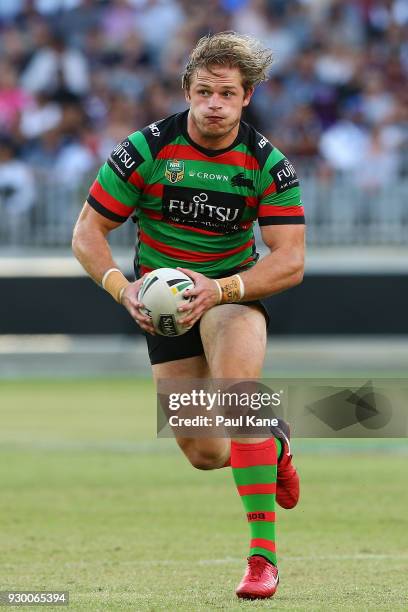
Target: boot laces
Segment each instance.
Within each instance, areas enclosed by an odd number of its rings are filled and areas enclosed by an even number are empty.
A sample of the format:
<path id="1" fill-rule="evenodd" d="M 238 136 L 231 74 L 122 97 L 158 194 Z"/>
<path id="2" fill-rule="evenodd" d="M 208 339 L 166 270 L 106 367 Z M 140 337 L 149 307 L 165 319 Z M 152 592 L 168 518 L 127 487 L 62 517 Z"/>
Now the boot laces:
<path id="1" fill-rule="evenodd" d="M 256 581 L 260 579 L 264 571 L 266 563 L 267 563 L 265 559 L 256 556 L 248 557 L 248 561 L 250 572 L 250 581 Z"/>

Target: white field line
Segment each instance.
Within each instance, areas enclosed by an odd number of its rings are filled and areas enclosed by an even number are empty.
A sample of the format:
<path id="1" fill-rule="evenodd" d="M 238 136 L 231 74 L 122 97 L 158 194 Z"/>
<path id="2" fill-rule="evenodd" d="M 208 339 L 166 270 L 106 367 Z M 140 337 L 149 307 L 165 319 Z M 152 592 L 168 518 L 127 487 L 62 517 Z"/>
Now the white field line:
<path id="1" fill-rule="evenodd" d="M 352 554 L 339 555 L 335 554 L 331 555 L 301 555 L 303 556 L 280 555 L 280 559 L 282 564 L 294 562 L 335 561 L 363 561 L 408 560 L 408 554 L 384 554 L 356 553 Z M 163 566 L 185 567 L 198 566 L 225 565 L 242 564 L 245 562 L 245 558 L 226 557 L 217 559 L 184 560 L 174 559 L 152 559 L 140 560 L 114 561 L 115 565 L 122 566 L 142 566 L 146 567 Z M 82 560 L 61 563 L 61 567 L 76 567 L 81 566 L 85 567 L 101 565 L 109 565 L 110 561 L 100 561 L 94 560 L 90 561 Z M 30 567 L 44 566 L 48 566 L 51 561 L 32 561 L 26 564 L 19 562 L 19 567 L 26 565 Z M 15 564 L 3 563 L 3 569 L 12 568 Z"/>
<path id="2" fill-rule="evenodd" d="M 299 561 L 303 562 L 310 561 L 327 561 L 331 560 L 335 561 L 352 560 L 377 560 L 408 559 L 408 554 L 385 554 L 355 553 L 357 554 L 341 555 L 324 555 L 302 556 L 293 556 L 279 555 L 283 562 L 290 561 Z M 242 559 L 235 558 L 227 559 L 203 560 L 196 562 L 199 565 L 209 565 L 213 563 L 223 564 L 242 562 Z"/>

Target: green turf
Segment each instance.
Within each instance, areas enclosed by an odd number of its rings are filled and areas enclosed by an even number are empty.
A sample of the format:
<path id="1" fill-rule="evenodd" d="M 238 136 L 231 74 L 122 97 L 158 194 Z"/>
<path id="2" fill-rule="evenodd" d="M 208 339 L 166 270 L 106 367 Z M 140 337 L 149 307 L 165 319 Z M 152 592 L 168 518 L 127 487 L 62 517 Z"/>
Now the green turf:
<path id="1" fill-rule="evenodd" d="M 278 548 L 281 582 L 277 596 L 269 602 L 238 602 L 233 591 L 243 572 L 249 539 L 247 527 L 229 469 L 200 473 L 189 466 L 170 440 L 155 440 L 154 392 L 150 381 L 85 381 L 1 383 L 0 477 L 1 589 L 69 589 L 72 610 L 241 610 L 273 608 L 281 610 L 407 610 L 408 527 L 406 469 L 408 446 L 400 441 L 298 441 L 296 458 L 303 482 L 302 502 L 295 511 L 278 511 Z"/>

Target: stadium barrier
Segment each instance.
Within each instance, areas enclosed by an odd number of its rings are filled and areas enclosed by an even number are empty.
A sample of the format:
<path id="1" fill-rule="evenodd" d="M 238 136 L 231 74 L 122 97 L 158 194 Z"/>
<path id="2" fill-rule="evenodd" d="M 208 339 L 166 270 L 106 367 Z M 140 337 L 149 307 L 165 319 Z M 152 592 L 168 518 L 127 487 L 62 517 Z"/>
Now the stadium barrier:
<path id="1" fill-rule="evenodd" d="M 268 298 L 270 315 L 269 333 L 273 335 L 360 335 L 385 334 L 408 335 L 408 274 L 308 273 L 302 284 L 288 291 Z M 86 276 L 0 276 L 0 334 L 67 334 L 100 335 L 120 334 L 125 335 L 141 334 L 140 330 L 125 310 Z"/>
<path id="2" fill-rule="evenodd" d="M 340 175 L 329 181 L 317 178 L 310 170 L 300 173 L 302 191 L 308 227 L 308 245 L 318 246 L 354 245 L 358 246 L 379 245 L 408 246 L 408 208 L 406 204 L 406 194 L 408 190 L 408 178 L 399 180 L 388 186 L 369 191 L 363 189 L 348 176 Z M 88 177 L 80 182 L 62 181 L 60 177 L 36 175 L 36 192 L 35 203 L 30 209 L 19 214 L 12 214 L 7 205 L 8 191 L 0 192 L 0 209 L 2 220 L 0 228 L 0 247 L 27 247 L 38 249 L 53 247 L 66 247 L 70 245 L 72 229 L 94 177 Z M 110 239 L 112 244 L 123 247 L 131 245 L 135 239 L 135 225 L 130 221 L 112 233 Z M 256 234 L 260 230 L 256 223 Z"/>

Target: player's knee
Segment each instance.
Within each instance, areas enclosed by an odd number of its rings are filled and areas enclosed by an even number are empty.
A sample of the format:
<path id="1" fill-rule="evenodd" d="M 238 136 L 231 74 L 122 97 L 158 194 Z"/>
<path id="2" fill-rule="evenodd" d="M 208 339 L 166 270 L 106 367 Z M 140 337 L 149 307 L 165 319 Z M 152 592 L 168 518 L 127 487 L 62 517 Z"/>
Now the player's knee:
<path id="1" fill-rule="evenodd" d="M 220 449 L 210 446 L 206 447 L 199 443 L 198 444 L 196 439 L 186 439 L 177 439 L 179 446 L 193 467 L 200 470 L 208 470 L 220 468 L 224 465 L 226 460 Z"/>
<path id="2" fill-rule="evenodd" d="M 201 470 L 210 470 L 219 468 L 222 464 L 222 457 L 217 453 L 211 451 L 199 450 L 195 449 L 188 457 L 191 464 L 194 468 Z"/>

